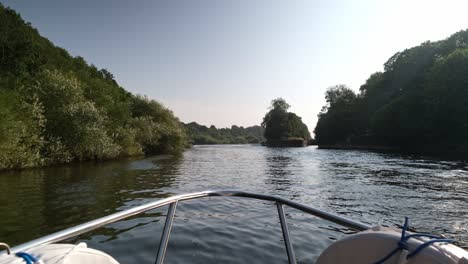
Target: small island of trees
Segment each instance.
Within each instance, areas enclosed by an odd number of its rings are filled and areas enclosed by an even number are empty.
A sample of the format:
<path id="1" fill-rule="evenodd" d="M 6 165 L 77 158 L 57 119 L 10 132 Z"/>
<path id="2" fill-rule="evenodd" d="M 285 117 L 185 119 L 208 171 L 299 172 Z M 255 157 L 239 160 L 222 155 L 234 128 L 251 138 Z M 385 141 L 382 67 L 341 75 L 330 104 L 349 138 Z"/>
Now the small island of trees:
<path id="1" fill-rule="evenodd" d="M 301 118 L 294 113 L 288 111 L 290 105 L 282 98 L 279 98 L 272 100 L 269 112 L 267 112 L 263 119 L 262 126 L 265 129 L 264 134 L 264 138 L 266 139 L 265 146 L 278 147 L 301 146 L 306 146 L 311 138 L 310 134 L 306 125 L 303 123 Z"/>

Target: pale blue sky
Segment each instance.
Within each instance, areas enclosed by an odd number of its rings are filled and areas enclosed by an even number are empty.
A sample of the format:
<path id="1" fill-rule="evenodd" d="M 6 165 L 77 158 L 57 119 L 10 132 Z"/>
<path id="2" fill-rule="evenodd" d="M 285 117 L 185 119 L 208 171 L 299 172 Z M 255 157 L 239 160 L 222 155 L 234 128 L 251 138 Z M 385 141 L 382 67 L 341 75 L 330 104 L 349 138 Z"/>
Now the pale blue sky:
<path id="1" fill-rule="evenodd" d="M 184 122 L 196 121 L 202 124 L 224 127 L 234 124 L 248 126 L 260 123 L 272 98 L 283 97 L 292 105 L 291 110 L 301 116 L 311 131 L 315 126 L 317 115 L 324 102 L 324 93 L 327 87 L 339 83 L 347 84 L 357 91 L 371 73 L 382 70 L 383 63 L 397 51 L 417 45 L 426 40 L 439 40 L 468 27 L 468 1 L 376 1 L 238 0 L 139 0 L 135 1 L 111 0 L 0 0 L 5 5 L 12 7 L 37 28 L 41 34 L 72 54 L 84 57 L 88 62 L 111 71 L 122 86 L 133 93 L 144 94 L 161 102 L 172 110 Z"/>

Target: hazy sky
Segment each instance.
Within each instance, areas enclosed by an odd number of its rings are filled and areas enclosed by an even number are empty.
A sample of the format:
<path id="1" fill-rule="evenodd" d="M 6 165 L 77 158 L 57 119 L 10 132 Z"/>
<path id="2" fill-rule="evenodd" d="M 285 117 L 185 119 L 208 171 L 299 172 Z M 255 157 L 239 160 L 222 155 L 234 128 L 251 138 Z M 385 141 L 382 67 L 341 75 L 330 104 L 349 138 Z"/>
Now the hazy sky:
<path id="1" fill-rule="evenodd" d="M 418 1 L 400 0 L 384 1 L 240 0 L 135 0 L 0 0 L 5 5 L 12 7 L 37 28 L 40 33 L 75 56 L 79 55 L 98 67 L 110 70 L 122 86 L 133 93 L 145 94 L 169 107 L 184 122 L 196 121 L 202 124 L 223 127 L 234 124 L 247 126 L 259 124 L 272 98 L 283 97 L 292 105 L 291 110 L 301 116 L 311 131 L 315 126 L 317 115 L 324 102 L 324 93 L 327 87 L 339 83 L 347 84 L 357 91 L 371 73 L 382 70 L 383 63 L 397 51 L 417 45 L 426 40 L 439 40 L 468 27 L 468 1 Z"/>

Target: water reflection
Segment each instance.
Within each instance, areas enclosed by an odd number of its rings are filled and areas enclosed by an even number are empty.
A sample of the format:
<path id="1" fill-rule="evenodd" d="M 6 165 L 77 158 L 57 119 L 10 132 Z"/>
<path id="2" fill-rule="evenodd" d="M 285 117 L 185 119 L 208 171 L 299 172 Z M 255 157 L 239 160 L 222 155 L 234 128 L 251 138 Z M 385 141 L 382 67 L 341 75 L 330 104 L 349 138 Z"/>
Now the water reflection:
<path id="1" fill-rule="evenodd" d="M 1 240 L 14 244 L 22 242 L 103 216 L 123 209 L 139 200 L 168 196 L 160 193 L 160 189 L 171 185 L 176 174 L 174 172 L 180 162 L 180 157 L 165 157 L 164 162 L 157 164 L 150 159 L 132 161 L 132 160 L 115 162 L 75 164 L 61 167 L 28 170 L 2 173 L 0 184 L 0 236 Z"/>
<path id="2" fill-rule="evenodd" d="M 289 167 L 292 166 L 293 161 L 293 157 L 284 156 L 280 154 L 277 154 L 272 156 L 268 156 L 266 160 L 267 162 L 267 169 L 266 174 L 269 176 L 266 183 L 276 185 L 277 187 L 286 188 L 291 185 L 290 180 L 291 175 L 293 174 L 293 170 Z"/>
<path id="3" fill-rule="evenodd" d="M 84 240 L 92 241 L 95 238 L 99 238 L 93 243 L 103 243 L 110 242 L 119 238 L 123 234 L 132 230 L 135 229 L 160 222 L 163 218 L 164 214 L 161 212 L 147 212 L 137 216 L 131 217 L 117 223 L 111 224 L 91 232 L 89 232 L 73 238 L 68 241 L 71 243 L 77 243 Z M 136 219 L 138 221 L 132 221 Z M 126 223 L 132 223 L 130 224 L 124 224 Z"/>

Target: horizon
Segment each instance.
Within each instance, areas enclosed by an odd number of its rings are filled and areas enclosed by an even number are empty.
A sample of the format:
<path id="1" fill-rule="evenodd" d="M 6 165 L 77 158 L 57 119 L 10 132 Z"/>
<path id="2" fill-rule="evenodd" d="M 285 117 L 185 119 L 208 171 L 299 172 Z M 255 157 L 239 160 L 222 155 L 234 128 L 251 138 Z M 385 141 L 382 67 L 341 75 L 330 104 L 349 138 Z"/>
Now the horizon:
<path id="1" fill-rule="evenodd" d="M 463 10 L 468 4 L 461 1 L 451 1 L 452 5 L 426 1 L 381 3 L 368 2 L 362 6 L 350 1 L 341 1 L 341 5 L 336 3 L 299 1 L 287 4 L 280 1 L 243 1 L 215 3 L 209 1 L 139 2 L 134 4 L 123 1 L 104 1 L 97 3 L 90 1 L 56 3 L 52 1 L 30 2 L 9 0 L 0 2 L 16 11 L 45 37 L 74 56 L 81 56 L 89 63 L 109 70 L 121 86 L 132 93 L 146 95 L 172 110 L 183 123 L 195 122 L 207 126 L 213 125 L 218 128 L 229 128 L 233 125 L 247 127 L 260 124 L 271 100 L 282 96 L 291 106 L 291 111 L 299 115 L 313 133 L 320 109 L 325 104 L 324 93 L 328 87 L 338 84 L 347 84 L 356 92 L 372 73 L 383 70 L 383 64 L 395 53 L 418 45 L 428 40 L 438 41 L 468 27 L 468 22 L 463 17 Z M 453 4 L 459 5 L 454 11 Z"/>

